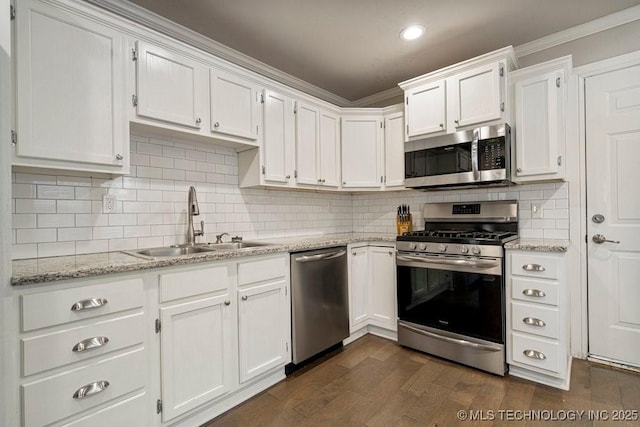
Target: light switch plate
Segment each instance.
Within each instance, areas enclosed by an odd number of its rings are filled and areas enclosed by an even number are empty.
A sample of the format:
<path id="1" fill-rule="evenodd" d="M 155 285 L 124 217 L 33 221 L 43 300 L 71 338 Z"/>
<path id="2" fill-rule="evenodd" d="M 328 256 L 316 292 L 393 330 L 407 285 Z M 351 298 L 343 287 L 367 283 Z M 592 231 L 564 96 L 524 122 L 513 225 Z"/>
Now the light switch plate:
<path id="1" fill-rule="evenodd" d="M 532 203 L 531 206 L 531 215 L 533 219 L 539 219 L 543 218 L 543 208 L 541 203 Z"/>
<path id="2" fill-rule="evenodd" d="M 104 196 L 103 194 L 103 213 L 111 213 L 115 211 L 115 203 L 116 199 L 114 195 L 105 194 Z"/>

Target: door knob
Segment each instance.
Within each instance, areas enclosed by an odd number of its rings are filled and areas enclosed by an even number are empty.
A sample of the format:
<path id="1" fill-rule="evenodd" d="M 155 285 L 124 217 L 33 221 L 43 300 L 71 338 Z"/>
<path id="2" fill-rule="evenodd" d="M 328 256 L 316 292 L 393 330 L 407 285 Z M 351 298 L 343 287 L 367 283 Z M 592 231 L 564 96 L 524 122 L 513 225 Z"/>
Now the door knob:
<path id="1" fill-rule="evenodd" d="M 593 242 L 597 244 L 601 244 L 606 242 L 610 243 L 619 244 L 620 242 L 621 241 L 612 240 L 608 240 L 604 235 L 600 234 L 597 234 L 592 237 Z"/>

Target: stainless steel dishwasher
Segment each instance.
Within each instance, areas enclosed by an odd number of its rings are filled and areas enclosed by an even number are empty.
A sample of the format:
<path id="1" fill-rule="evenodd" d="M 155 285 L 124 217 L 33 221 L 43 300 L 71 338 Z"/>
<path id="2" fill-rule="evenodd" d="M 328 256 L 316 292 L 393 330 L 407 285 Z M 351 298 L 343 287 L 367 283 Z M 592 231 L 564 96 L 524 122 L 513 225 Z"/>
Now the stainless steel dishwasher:
<path id="1" fill-rule="evenodd" d="M 339 343 L 349 335 L 348 280 L 346 247 L 333 247 L 319 250 L 291 253 L 291 260 L 292 332 L 293 348 L 293 363 L 297 364 Z"/>

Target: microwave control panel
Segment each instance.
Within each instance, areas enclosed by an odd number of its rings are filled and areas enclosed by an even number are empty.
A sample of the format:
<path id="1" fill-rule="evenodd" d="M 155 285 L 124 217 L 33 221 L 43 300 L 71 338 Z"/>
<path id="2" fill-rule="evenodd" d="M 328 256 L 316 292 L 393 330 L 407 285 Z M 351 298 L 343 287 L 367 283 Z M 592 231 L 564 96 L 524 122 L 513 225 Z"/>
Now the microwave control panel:
<path id="1" fill-rule="evenodd" d="M 501 137 L 483 140 L 478 141 L 479 170 L 483 170 L 503 169 L 506 167 L 505 158 L 505 139 Z"/>

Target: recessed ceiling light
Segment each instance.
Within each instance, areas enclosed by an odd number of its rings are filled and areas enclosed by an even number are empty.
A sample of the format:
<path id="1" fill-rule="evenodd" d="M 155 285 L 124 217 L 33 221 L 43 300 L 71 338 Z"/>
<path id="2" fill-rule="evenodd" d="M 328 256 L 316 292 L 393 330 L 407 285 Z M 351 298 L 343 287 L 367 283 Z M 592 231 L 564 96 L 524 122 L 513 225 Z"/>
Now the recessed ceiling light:
<path id="1" fill-rule="evenodd" d="M 420 37 L 424 34 L 425 27 L 421 25 L 411 25 L 406 27 L 401 31 L 400 36 L 403 40 L 414 40 Z"/>

